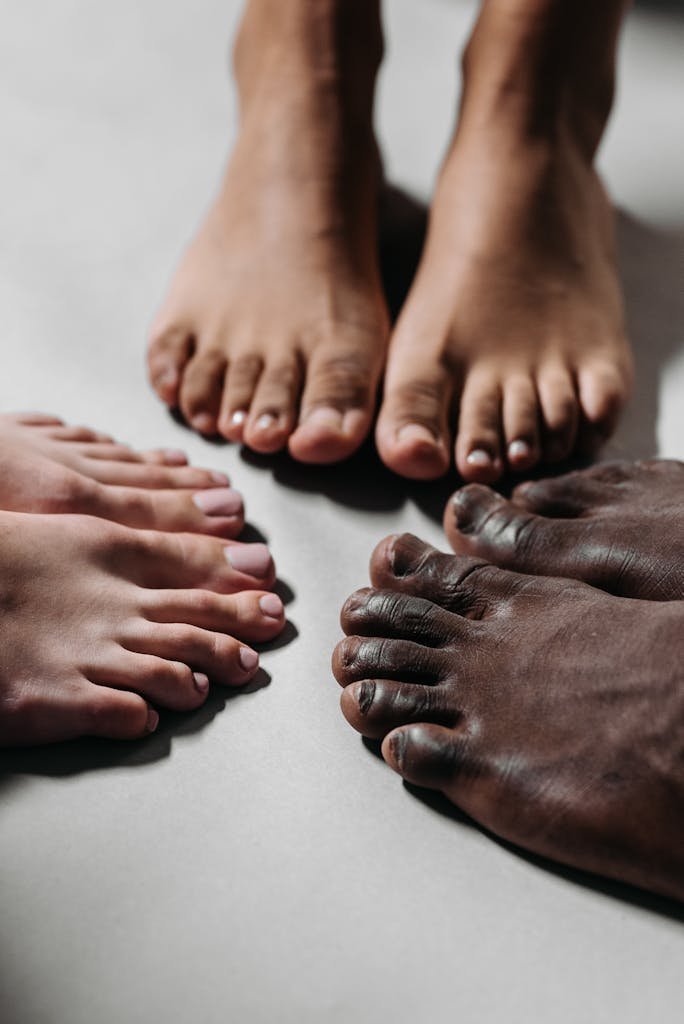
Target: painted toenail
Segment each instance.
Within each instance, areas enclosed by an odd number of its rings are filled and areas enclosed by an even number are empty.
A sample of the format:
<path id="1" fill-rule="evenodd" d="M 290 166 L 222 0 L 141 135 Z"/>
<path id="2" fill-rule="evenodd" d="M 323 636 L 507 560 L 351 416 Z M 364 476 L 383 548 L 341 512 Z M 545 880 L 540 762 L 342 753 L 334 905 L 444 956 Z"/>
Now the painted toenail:
<path id="1" fill-rule="evenodd" d="M 224 549 L 226 557 L 229 563 L 236 571 L 241 572 L 261 578 L 265 576 L 271 565 L 271 555 L 266 545 L 259 543 L 240 546 L 228 546 Z"/>
<path id="2" fill-rule="evenodd" d="M 244 410 L 238 410 L 233 412 L 230 418 L 230 422 L 231 426 L 241 426 L 245 421 L 247 417 L 247 412 Z"/>
<path id="3" fill-rule="evenodd" d="M 437 439 L 433 433 L 425 426 L 420 424 L 411 423 L 404 426 L 398 431 L 397 440 L 401 442 L 409 443 L 428 444 L 433 447 L 437 444 Z"/>
<path id="4" fill-rule="evenodd" d="M 468 464 L 477 468 L 489 468 L 492 466 L 493 462 L 491 455 L 483 449 L 476 449 L 471 451 L 466 460 Z"/>
<path id="5" fill-rule="evenodd" d="M 243 669 L 248 672 L 252 671 L 257 667 L 259 659 L 256 652 L 246 647 L 240 647 L 239 656 L 240 663 Z"/>
<path id="6" fill-rule="evenodd" d="M 525 441 L 521 440 L 515 440 L 508 445 L 508 456 L 511 461 L 526 459 L 530 458 L 532 454 L 531 446 Z"/>
<path id="7" fill-rule="evenodd" d="M 152 733 L 156 731 L 159 723 L 159 716 L 157 712 L 153 709 L 149 707 L 148 711 L 146 727 L 148 733 Z"/>
<path id="8" fill-rule="evenodd" d="M 230 484 L 230 480 L 227 474 L 215 471 L 211 471 L 211 477 L 214 482 L 220 485 L 228 486 Z"/>
<path id="9" fill-rule="evenodd" d="M 214 428 L 214 421 L 212 416 L 207 413 L 200 413 L 192 418 L 191 423 L 194 428 L 201 433 L 206 434 L 212 433 Z"/>
<path id="10" fill-rule="evenodd" d="M 281 600 L 276 594 L 268 594 L 261 597 L 259 601 L 259 606 L 263 614 L 267 617 L 274 619 L 280 619 L 283 613 L 283 605 Z"/>
<path id="11" fill-rule="evenodd" d="M 337 432 L 341 432 L 343 425 L 343 417 L 340 411 L 331 407 L 317 407 L 305 413 L 303 419 L 306 424 L 328 429 Z"/>
<path id="12" fill-rule="evenodd" d="M 178 449 L 164 449 L 162 453 L 164 460 L 167 464 L 179 466 L 186 465 L 188 461 L 186 453 Z"/>
<path id="13" fill-rule="evenodd" d="M 157 387 L 171 387 L 176 385 L 179 380 L 179 374 L 177 370 L 173 368 L 169 368 L 164 371 L 156 378 Z"/>
<path id="14" fill-rule="evenodd" d="M 195 672 L 193 675 L 195 686 L 199 693 L 204 694 L 209 690 L 209 679 L 205 674 Z"/>
<path id="15" fill-rule="evenodd" d="M 196 506 L 207 516 L 234 516 L 241 512 L 243 507 L 243 502 L 241 494 L 232 488 L 217 488 L 196 493 L 192 499 Z"/>
<path id="16" fill-rule="evenodd" d="M 260 431 L 265 431 L 273 428 L 277 421 L 276 417 L 269 413 L 265 413 L 258 418 L 254 428 Z"/>

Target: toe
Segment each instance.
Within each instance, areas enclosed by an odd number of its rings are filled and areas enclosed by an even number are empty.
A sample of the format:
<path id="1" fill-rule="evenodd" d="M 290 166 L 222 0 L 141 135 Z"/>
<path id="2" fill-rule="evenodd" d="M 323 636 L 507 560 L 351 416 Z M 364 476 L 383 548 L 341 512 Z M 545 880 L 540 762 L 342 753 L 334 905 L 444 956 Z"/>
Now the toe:
<path id="1" fill-rule="evenodd" d="M 157 706 L 179 711 L 191 710 L 205 702 L 208 688 L 199 674 L 199 678 L 184 660 L 172 660 L 173 656 L 164 654 L 163 644 L 156 650 L 145 630 L 152 630 L 152 625 L 144 623 L 136 627 L 136 636 L 129 639 L 122 638 L 122 646 L 118 648 L 115 655 L 110 652 L 103 656 L 102 663 L 91 665 L 87 673 L 91 682 L 112 688 L 134 691 Z M 179 654 L 184 659 L 189 656 Z"/>
<path id="2" fill-rule="evenodd" d="M 403 476 L 413 479 L 435 479 L 447 473 L 451 460 L 451 438 L 449 424 L 449 412 L 453 395 L 453 377 L 439 360 L 417 360 L 414 348 L 407 352 L 404 344 L 394 344 L 391 349 L 385 382 L 385 392 L 376 430 L 376 443 L 381 458 L 389 468 Z"/>
<path id="3" fill-rule="evenodd" d="M 184 369 L 179 396 L 179 406 L 186 420 L 195 430 L 204 435 L 212 435 L 217 433 L 219 411 L 226 368 L 226 359 L 222 349 L 212 346 L 208 346 L 195 354 Z"/>
<path id="4" fill-rule="evenodd" d="M 341 708 L 349 724 L 364 736 L 380 740 L 389 732 L 399 726 L 417 722 L 431 722 L 452 726 L 457 717 L 442 687 L 403 683 L 387 680 L 364 680 L 348 685 L 341 694 Z"/>
<path id="5" fill-rule="evenodd" d="M 252 403 L 243 436 L 246 445 L 258 452 L 269 453 L 280 450 L 285 444 L 294 427 L 295 421 L 295 411 L 301 386 L 301 370 L 298 362 L 293 356 L 292 360 L 267 365 L 259 381 Z"/>
<path id="6" fill-rule="evenodd" d="M 83 708 L 84 718 L 82 727 L 77 734 L 119 740 L 133 740 L 142 738 L 156 730 L 159 722 L 159 715 L 140 695 L 102 685 L 90 686 L 90 692 Z"/>
<path id="7" fill-rule="evenodd" d="M 221 402 L 218 427 L 221 434 L 229 440 L 235 442 L 242 441 L 252 402 L 264 365 L 261 356 L 251 353 L 244 353 L 231 360 L 226 376 Z"/>
<path id="8" fill-rule="evenodd" d="M 64 426 L 64 420 L 53 415 L 44 413 L 27 411 L 13 414 L 3 414 L 3 418 L 10 420 L 15 423 L 28 426 Z"/>
<path id="9" fill-rule="evenodd" d="M 497 480 L 503 472 L 503 462 L 501 448 L 502 428 L 501 389 L 498 377 L 493 368 L 483 367 L 471 370 L 467 377 L 462 393 L 456 447 L 456 463 L 458 471 L 465 480 L 487 483 Z"/>
<path id="10" fill-rule="evenodd" d="M 341 624 L 345 633 L 368 637 L 378 636 L 411 640 L 428 647 L 437 647 L 451 641 L 456 636 L 464 636 L 469 624 L 457 618 L 429 600 L 393 591 L 379 591 L 366 588 L 355 593 L 346 601 L 341 613 Z"/>
<path id="11" fill-rule="evenodd" d="M 387 763 L 409 783 L 422 787 L 447 791 L 450 797 L 459 796 L 459 791 L 471 786 L 480 773 L 476 760 L 473 756 L 472 743 L 465 730 L 459 730 L 432 723 L 423 723 L 401 727 L 388 734 L 382 743 L 382 753 Z"/>
<path id="12" fill-rule="evenodd" d="M 574 518 L 587 514 L 590 510 L 602 507 L 609 503 L 614 494 L 614 488 L 593 479 L 582 472 L 574 472 L 554 478 L 525 482 L 514 489 L 512 499 L 514 504 L 536 514 L 557 518 Z"/>
<path id="13" fill-rule="evenodd" d="M 512 375 L 506 379 L 503 389 L 503 427 L 506 444 L 506 456 L 509 467 L 514 471 L 524 471 L 536 464 L 539 458 L 538 399 L 533 380 L 529 375 Z"/>
<path id="14" fill-rule="evenodd" d="M 96 483 L 90 488 L 87 505 L 73 510 L 96 516 L 134 528 L 182 533 L 189 532 L 233 539 L 238 536 L 244 525 L 244 509 L 241 495 L 232 488 L 215 487 L 194 492 L 190 490 L 156 490 Z"/>
<path id="15" fill-rule="evenodd" d="M 143 626 L 137 625 L 132 636 L 124 641 L 127 650 L 152 657 L 164 664 L 186 668 L 180 659 L 190 667 L 181 681 L 181 674 L 175 687 L 160 686 L 161 694 L 144 694 L 157 702 L 168 701 L 166 706 L 178 708 L 193 707 L 205 700 L 207 691 L 202 677 L 205 673 L 212 681 L 229 686 L 245 685 L 258 671 L 259 659 L 256 651 L 230 636 L 186 624 L 169 624 L 147 623 Z M 183 705 L 183 700 L 191 703 Z"/>
<path id="16" fill-rule="evenodd" d="M 186 327 L 161 327 L 152 330 L 147 355 L 148 374 L 151 384 L 162 401 L 171 407 L 178 406 L 180 386 L 184 368 L 191 357 L 193 349 L 192 333 Z"/>
<path id="17" fill-rule="evenodd" d="M 165 590 L 144 592 L 141 609 L 146 618 L 156 622 L 183 623 L 216 632 L 229 634 L 237 639 L 253 643 L 270 641 L 281 632 L 285 624 L 285 611 L 282 601 L 276 594 L 262 591 L 245 591 L 232 595 L 223 595 L 201 590 Z"/>
<path id="18" fill-rule="evenodd" d="M 433 684 L 441 679 L 445 670 L 444 655 L 439 651 L 407 640 L 351 636 L 340 642 L 334 651 L 332 664 L 335 677 L 340 684 L 345 686 L 354 681 L 371 678 L 385 678 Z"/>
<path id="19" fill-rule="evenodd" d="M 578 373 L 578 384 L 579 396 L 584 419 L 582 434 L 582 446 L 584 451 L 591 454 L 606 440 L 611 436 L 616 426 L 618 418 L 628 394 L 628 383 L 626 375 L 616 365 L 609 363 L 597 362 L 581 368 Z"/>
<path id="20" fill-rule="evenodd" d="M 117 460 L 91 459 L 87 457 L 78 463 L 80 471 L 101 483 L 126 487 L 158 490 L 205 489 L 226 486 L 228 479 L 225 474 L 193 467 L 169 467 L 153 463 L 133 462 L 125 462 Z"/>
<path id="21" fill-rule="evenodd" d="M 574 449 L 577 434 L 579 411 L 578 399 L 574 380 L 568 369 L 562 365 L 551 364 L 542 368 L 539 373 L 537 385 L 543 420 L 542 441 L 543 459 L 548 462 L 557 462 L 568 458 Z"/>
<path id="22" fill-rule="evenodd" d="M 298 425 L 289 440 L 289 451 L 294 458 L 305 463 L 322 464 L 335 462 L 348 457 L 359 447 L 369 431 L 376 397 L 379 372 L 379 358 L 376 345 L 372 350 L 369 346 L 369 340 L 364 334 L 362 341 L 353 343 L 343 340 L 336 344 L 323 343 L 314 349 L 308 366 Z"/>

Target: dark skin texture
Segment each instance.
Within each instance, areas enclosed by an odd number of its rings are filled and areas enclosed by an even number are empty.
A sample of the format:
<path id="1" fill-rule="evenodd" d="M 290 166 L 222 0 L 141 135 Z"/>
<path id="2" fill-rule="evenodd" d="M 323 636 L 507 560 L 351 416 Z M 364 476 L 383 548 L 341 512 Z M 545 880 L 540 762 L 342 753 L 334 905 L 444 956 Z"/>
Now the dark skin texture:
<path id="1" fill-rule="evenodd" d="M 444 525 L 450 543 L 456 552 L 482 557 L 501 567 L 533 575 L 563 576 L 585 581 L 620 596 L 667 602 L 684 598 L 684 462 L 653 460 L 645 462 L 614 462 L 553 479 L 524 483 L 515 489 L 510 502 L 485 486 L 471 485 L 457 491 L 445 512 Z"/>
<path id="2" fill-rule="evenodd" d="M 409 534 L 382 540 L 371 558 L 372 588 L 356 592 L 342 608 L 342 627 L 348 635 L 336 648 L 332 669 L 344 689 L 340 704 L 349 723 L 365 736 L 381 739 L 384 759 L 408 782 L 439 791 L 488 830 L 539 855 L 684 900 L 684 604 L 624 601 L 578 581 L 517 575 L 471 557 L 443 554 Z"/>

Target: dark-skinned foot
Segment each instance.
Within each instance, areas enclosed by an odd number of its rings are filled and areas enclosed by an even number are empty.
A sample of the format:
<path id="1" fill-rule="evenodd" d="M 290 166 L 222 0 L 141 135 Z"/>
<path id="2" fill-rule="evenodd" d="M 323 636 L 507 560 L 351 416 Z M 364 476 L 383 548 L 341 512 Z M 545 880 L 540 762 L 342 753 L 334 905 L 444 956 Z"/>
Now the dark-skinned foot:
<path id="1" fill-rule="evenodd" d="M 365 736 L 381 739 L 384 759 L 408 782 L 440 791 L 481 825 L 507 840 L 543 856 L 684 900 L 684 605 L 625 601 L 576 581 L 518 575 L 469 557 L 442 554 L 411 535 L 387 538 L 375 550 L 371 564 L 372 589 L 361 590 L 348 600 L 341 615 L 346 637 L 332 659 L 335 675 L 343 687 L 342 709 L 349 722 Z"/>
<path id="2" fill-rule="evenodd" d="M 456 492 L 446 509 L 444 523 L 448 539 L 455 551 L 484 558 L 501 567 L 535 575 L 562 576 L 582 580 L 621 596 L 663 601 L 684 599 L 684 463 L 664 460 L 608 463 L 556 478 L 524 483 L 515 489 L 510 502 L 486 486 L 470 485 Z"/>

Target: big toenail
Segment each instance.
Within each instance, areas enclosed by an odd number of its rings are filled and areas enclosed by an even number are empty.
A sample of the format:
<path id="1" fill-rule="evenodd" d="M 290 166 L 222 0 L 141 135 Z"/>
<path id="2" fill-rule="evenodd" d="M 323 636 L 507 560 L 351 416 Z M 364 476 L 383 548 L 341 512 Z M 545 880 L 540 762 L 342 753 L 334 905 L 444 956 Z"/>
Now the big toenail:
<path id="1" fill-rule="evenodd" d="M 210 475 L 213 481 L 217 484 L 227 486 L 230 484 L 230 480 L 227 474 L 215 471 L 212 471 Z"/>
<path id="2" fill-rule="evenodd" d="M 217 488 L 199 492 L 193 495 L 193 502 L 206 516 L 234 516 L 241 512 L 243 505 L 242 495 L 232 488 Z"/>
<path id="3" fill-rule="evenodd" d="M 191 423 L 194 428 L 201 433 L 208 434 L 212 432 L 214 427 L 214 421 L 212 416 L 208 413 L 200 413 L 193 417 L 192 418 Z"/>
<path id="4" fill-rule="evenodd" d="M 164 449 L 162 453 L 165 462 L 170 465 L 178 465 L 176 466 L 186 465 L 188 460 L 186 453 L 178 449 Z"/>
<path id="5" fill-rule="evenodd" d="M 204 674 L 195 672 L 193 675 L 195 686 L 199 693 L 204 694 L 209 690 L 209 678 Z"/>
<path id="6" fill-rule="evenodd" d="M 157 712 L 153 709 L 149 707 L 147 717 L 146 728 L 148 733 L 153 733 L 157 729 L 159 722 L 159 716 Z"/>
<path id="7" fill-rule="evenodd" d="M 527 459 L 531 456 L 532 452 L 531 446 L 526 441 L 520 440 L 514 440 L 508 447 L 508 456 L 511 461 Z"/>
<path id="8" fill-rule="evenodd" d="M 239 653 L 239 658 L 242 668 L 247 672 L 253 671 L 258 664 L 259 658 L 256 652 L 246 647 L 241 647 Z"/>
<path id="9" fill-rule="evenodd" d="M 224 549 L 226 558 L 231 566 L 237 571 L 261 578 L 265 576 L 271 565 L 271 555 L 267 546 L 260 543 L 256 543 L 239 546 L 228 546 Z"/>
<path id="10" fill-rule="evenodd" d="M 475 449 L 468 454 L 466 461 L 468 464 L 477 468 L 488 468 L 492 466 L 493 462 L 491 455 L 483 449 Z"/>
<path id="11" fill-rule="evenodd" d="M 233 412 L 230 418 L 230 424 L 233 426 L 238 426 L 242 425 L 245 421 L 247 417 L 247 412 L 244 410 L 238 410 Z"/>
<path id="12" fill-rule="evenodd" d="M 275 425 L 277 421 L 275 416 L 269 413 L 264 413 L 257 420 L 255 426 L 256 430 L 265 431 L 271 429 Z"/>
<path id="13" fill-rule="evenodd" d="M 262 612 L 266 617 L 274 619 L 280 619 L 283 613 L 283 604 L 280 598 L 275 594 L 268 594 L 261 597 L 259 601 L 259 606 Z"/>
<path id="14" fill-rule="evenodd" d="M 437 439 L 433 433 L 425 426 L 420 424 L 412 423 L 404 425 L 398 432 L 397 439 L 402 442 L 413 442 L 423 444 L 428 444 L 433 447 L 437 443 Z"/>
<path id="15" fill-rule="evenodd" d="M 324 427 L 337 432 L 341 431 L 343 424 L 343 420 L 342 413 L 338 410 L 331 407 L 318 407 L 311 410 L 304 415 L 304 419 L 306 423 L 316 426 Z"/>

